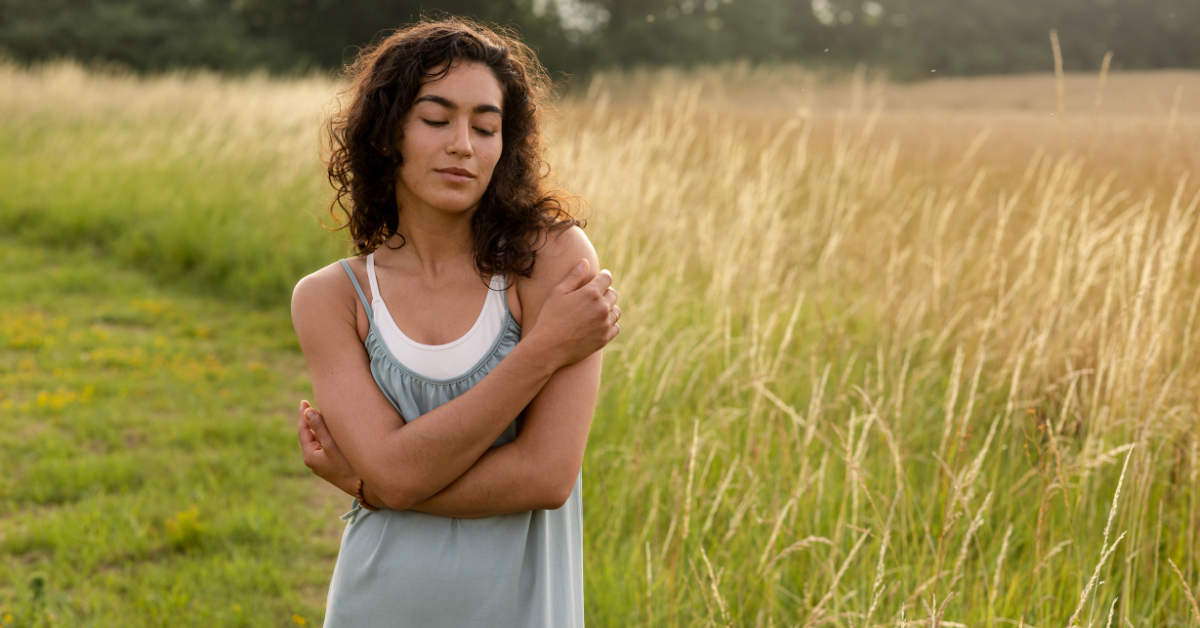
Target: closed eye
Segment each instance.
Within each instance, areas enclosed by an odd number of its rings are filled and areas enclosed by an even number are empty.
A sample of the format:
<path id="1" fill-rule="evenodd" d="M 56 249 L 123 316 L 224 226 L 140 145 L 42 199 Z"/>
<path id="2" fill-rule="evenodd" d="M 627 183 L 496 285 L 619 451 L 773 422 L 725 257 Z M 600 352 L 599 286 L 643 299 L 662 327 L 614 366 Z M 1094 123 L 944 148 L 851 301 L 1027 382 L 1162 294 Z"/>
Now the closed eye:
<path id="1" fill-rule="evenodd" d="M 449 123 L 445 121 L 436 121 L 422 118 L 422 121 L 427 125 L 433 127 L 439 127 L 444 126 Z"/>
<path id="2" fill-rule="evenodd" d="M 496 132 L 476 127 L 475 130 L 485 136 L 490 137 L 495 136 Z"/>

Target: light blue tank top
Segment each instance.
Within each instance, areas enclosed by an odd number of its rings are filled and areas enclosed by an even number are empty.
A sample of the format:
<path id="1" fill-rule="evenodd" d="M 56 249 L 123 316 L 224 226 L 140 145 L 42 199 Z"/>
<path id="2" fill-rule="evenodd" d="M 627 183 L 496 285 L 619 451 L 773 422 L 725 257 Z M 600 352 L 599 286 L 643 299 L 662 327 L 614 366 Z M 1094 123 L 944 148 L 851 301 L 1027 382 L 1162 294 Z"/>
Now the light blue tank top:
<path id="1" fill-rule="evenodd" d="M 556 510 L 541 510 L 477 519 L 456 519 L 414 512 L 384 509 L 369 512 L 354 501 L 343 536 L 328 595 L 324 628 L 468 628 L 472 627 L 569 628 L 583 626 L 581 475 L 564 506 Z M 409 423 L 474 386 L 508 354 L 520 339 L 521 330 L 506 307 L 506 323 L 490 351 L 461 377 L 438 381 L 411 372 L 393 356 L 377 333 L 371 306 L 346 260 L 341 261 L 367 311 L 370 329 L 365 342 L 375 382 L 393 405 Z M 518 437 L 521 421 L 519 416 L 492 446 L 503 445 Z"/>

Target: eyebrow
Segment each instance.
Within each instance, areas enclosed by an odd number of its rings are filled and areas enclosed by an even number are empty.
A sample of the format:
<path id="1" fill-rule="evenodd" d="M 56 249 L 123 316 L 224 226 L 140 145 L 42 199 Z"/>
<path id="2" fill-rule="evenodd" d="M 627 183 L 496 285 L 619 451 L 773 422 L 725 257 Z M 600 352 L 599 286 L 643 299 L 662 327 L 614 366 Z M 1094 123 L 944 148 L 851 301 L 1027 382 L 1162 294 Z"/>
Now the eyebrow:
<path id="1" fill-rule="evenodd" d="M 426 95 L 418 98 L 414 101 L 414 105 L 421 102 L 432 102 L 451 110 L 457 111 L 459 107 L 455 102 L 437 95 Z M 473 113 L 479 114 L 484 113 L 494 113 L 502 115 L 502 111 L 499 107 L 489 104 L 480 104 L 473 109 Z"/>

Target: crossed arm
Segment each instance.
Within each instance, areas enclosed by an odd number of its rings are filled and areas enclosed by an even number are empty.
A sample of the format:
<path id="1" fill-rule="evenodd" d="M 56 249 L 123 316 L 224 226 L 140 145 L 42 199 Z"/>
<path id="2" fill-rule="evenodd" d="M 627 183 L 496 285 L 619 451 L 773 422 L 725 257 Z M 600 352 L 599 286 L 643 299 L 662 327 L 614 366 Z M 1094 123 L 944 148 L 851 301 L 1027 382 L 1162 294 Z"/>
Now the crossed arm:
<path id="1" fill-rule="evenodd" d="M 400 510 L 410 509 L 439 515 L 466 518 L 559 507 L 568 497 L 580 469 L 599 384 L 601 347 L 616 335 L 615 317 L 619 315 L 607 273 L 596 276 L 596 255 L 580 230 L 573 229 L 550 239 L 540 252 L 533 277 L 521 283 L 523 336 L 511 353 L 474 388 L 407 425 L 373 382 L 367 355 L 356 330 L 357 297 L 339 265 L 333 265 L 301 281 L 293 297 L 293 320 L 312 375 L 314 392 L 323 411 L 298 426 L 306 463 L 317 473 L 351 495 L 362 477 L 368 502 Z M 501 432 L 525 409 L 523 431 L 513 443 L 488 449 Z M 589 261 L 582 273 L 574 265 L 582 259 Z"/>

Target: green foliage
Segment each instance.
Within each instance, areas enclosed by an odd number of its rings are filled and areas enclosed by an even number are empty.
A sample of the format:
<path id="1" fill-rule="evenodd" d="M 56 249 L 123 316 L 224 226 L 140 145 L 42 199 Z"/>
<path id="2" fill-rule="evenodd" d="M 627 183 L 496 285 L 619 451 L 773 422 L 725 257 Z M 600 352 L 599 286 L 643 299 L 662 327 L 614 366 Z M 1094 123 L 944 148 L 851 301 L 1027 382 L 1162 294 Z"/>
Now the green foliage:
<path id="1" fill-rule="evenodd" d="M 287 55 L 278 43 L 252 39 L 243 20 L 216 1 L 194 2 L 186 0 L 107 0 L 95 2 L 82 0 L 43 0 L 35 3 L 22 0 L 0 0 L 0 48 L 17 59 L 32 60 L 69 57 L 83 60 L 116 63 L 133 69 L 158 71 L 188 67 L 204 67 L 243 70 L 262 65 L 276 65 Z"/>
<path id="2" fill-rule="evenodd" d="M 875 41 L 876 59 L 888 59 L 921 77 L 931 72 L 954 74 L 979 74 L 1003 72 L 1047 71 L 1054 68 L 1047 31 L 1057 28 L 1063 50 L 1064 64 L 1067 70 L 1096 70 L 1107 51 L 1114 51 L 1113 68 L 1200 67 L 1200 41 L 1194 35 L 1200 20 L 1200 4 L 1186 0 L 1013 0 L 1002 2 L 979 0 L 952 2 L 920 0 L 878 0 L 883 12 L 877 26 L 865 26 L 881 32 Z M 850 28 L 862 30 L 867 20 L 857 19 Z"/>
<path id="3" fill-rule="evenodd" d="M 742 58 L 757 61 L 792 59 L 818 52 L 824 47 L 829 33 L 815 18 L 806 3 L 771 0 L 711 0 L 707 2 L 646 1 L 640 0 L 599 0 L 595 3 L 608 18 L 587 43 L 592 49 L 592 62 L 600 67 L 646 65 L 686 65 Z"/>
<path id="4" fill-rule="evenodd" d="M 486 22 L 518 26 L 528 44 L 539 49 L 545 63 L 557 68 L 578 65 L 574 50 L 570 49 L 553 3 L 548 3 L 545 10 L 535 11 L 530 0 L 442 0 L 432 4 L 418 0 L 346 0 L 338 2 L 323 0 L 247 0 L 233 4 L 233 12 L 255 38 L 280 42 L 288 47 L 297 66 L 336 68 L 351 61 L 358 49 L 378 39 L 400 25 L 416 21 L 424 15 L 464 15 Z"/>
<path id="5" fill-rule="evenodd" d="M 1189 0 L 870 0 L 571 0 L 442 0 L 432 4 L 415 0 L 159 0 L 0 0 L 0 48 L 19 60 L 33 61 L 63 57 L 118 64 L 146 72 L 193 66 L 240 72 L 259 67 L 281 72 L 341 68 L 361 48 L 396 27 L 428 15 L 462 15 L 517 28 L 551 70 L 578 73 L 600 68 L 707 63 L 738 59 L 754 61 L 799 60 L 822 64 L 852 64 L 863 59 L 902 76 L 925 76 L 933 70 L 946 75 L 1046 70 L 1051 67 L 1047 30 L 1058 28 L 1068 69 L 1096 69 L 1107 50 L 1115 51 L 1115 68 L 1200 67 L 1200 39 L 1193 35 L 1200 18 L 1200 4 Z"/>
<path id="6" fill-rule="evenodd" d="M 569 46 L 553 4 L 536 12 L 528 1 L 482 0 L 446 0 L 433 5 L 415 0 L 194 0 L 47 0 L 43 2 L 0 0 L 0 49 L 19 60 L 32 61 L 66 57 L 121 65 L 141 71 L 160 71 L 191 66 L 244 72 L 262 66 L 278 73 L 337 68 L 351 60 L 358 49 L 392 29 L 426 15 L 450 14 L 471 16 L 484 21 L 519 26 L 529 44 L 541 49 L 546 62 L 554 67 L 579 66 L 578 53 Z"/>

